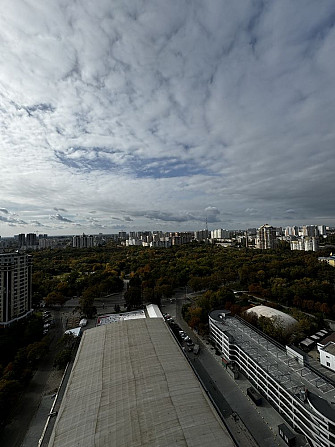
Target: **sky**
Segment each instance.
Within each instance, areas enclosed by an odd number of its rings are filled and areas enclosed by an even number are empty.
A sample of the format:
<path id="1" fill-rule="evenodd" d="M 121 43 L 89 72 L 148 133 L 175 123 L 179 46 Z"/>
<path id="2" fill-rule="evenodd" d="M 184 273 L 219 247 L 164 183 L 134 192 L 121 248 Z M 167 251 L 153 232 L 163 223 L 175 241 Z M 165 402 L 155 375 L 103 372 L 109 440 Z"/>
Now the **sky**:
<path id="1" fill-rule="evenodd" d="M 0 233 L 2 237 L 31 232 L 53 235 L 146 230 L 186 231 L 207 228 L 243 229 L 268 223 L 277 226 L 312 224 L 335 226 L 335 97 L 335 0 L 115 0 L 11 0 L 0 11 Z"/>

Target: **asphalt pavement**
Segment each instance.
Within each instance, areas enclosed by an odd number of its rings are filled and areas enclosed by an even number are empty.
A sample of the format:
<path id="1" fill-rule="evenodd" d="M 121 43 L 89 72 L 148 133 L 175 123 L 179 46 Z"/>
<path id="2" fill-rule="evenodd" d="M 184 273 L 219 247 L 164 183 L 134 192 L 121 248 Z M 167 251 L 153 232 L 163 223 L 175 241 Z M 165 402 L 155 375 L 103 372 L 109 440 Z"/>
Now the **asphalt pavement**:
<path id="1" fill-rule="evenodd" d="M 190 336 L 193 341 L 201 346 L 200 351 L 197 357 L 185 350 L 185 354 L 189 357 L 192 364 L 204 383 L 205 387 L 220 410 L 227 427 L 231 432 L 237 444 L 241 447 L 257 446 L 262 447 L 283 447 L 287 445 L 278 434 L 278 425 L 285 422 L 278 412 L 263 398 L 262 406 L 256 406 L 247 395 L 246 390 L 251 384 L 242 374 L 236 381 L 229 375 L 221 361 L 221 356 L 216 355 L 215 350 L 204 338 L 200 337 L 189 328 L 181 316 L 181 307 L 185 297 L 181 295 L 174 303 L 167 302 L 163 308 L 163 312 L 169 313 L 184 331 Z M 297 446 L 305 446 L 305 439 L 298 435 Z"/>

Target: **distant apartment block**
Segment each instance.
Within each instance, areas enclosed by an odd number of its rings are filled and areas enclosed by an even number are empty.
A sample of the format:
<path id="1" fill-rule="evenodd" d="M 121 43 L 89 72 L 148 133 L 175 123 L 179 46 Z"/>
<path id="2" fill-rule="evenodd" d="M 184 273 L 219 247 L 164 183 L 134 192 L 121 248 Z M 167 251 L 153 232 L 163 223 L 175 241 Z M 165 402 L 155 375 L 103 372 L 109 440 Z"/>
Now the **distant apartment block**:
<path id="1" fill-rule="evenodd" d="M 128 246 L 142 246 L 142 240 L 138 239 L 134 237 L 133 237 L 131 238 L 130 238 L 125 241 L 125 245 Z"/>
<path id="2" fill-rule="evenodd" d="M 16 238 L 19 249 L 33 249 L 33 250 L 37 249 L 38 245 L 39 245 L 39 241 L 36 234 L 34 233 L 29 233 L 26 235 L 22 233 L 15 237 Z"/>
<path id="3" fill-rule="evenodd" d="M 26 316 L 32 312 L 32 259 L 30 255 L 17 253 L 8 253 L 4 254 L 0 254 L 0 326 L 7 326 L 16 321 Z"/>
<path id="4" fill-rule="evenodd" d="M 174 233 L 170 233 L 169 235 L 171 240 L 171 244 L 174 246 L 180 245 L 187 244 L 193 241 L 194 239 L 194 234 L 191 232 L 176 232 Z"/>
<path id="5" fill-rule="evenodd" d="M 210 237 L 210 233 L 207 228 L 203 230 L 197 231 L 194 232 L 194 238 L 195 240 L 200 242 L 201 241 L 205 241 L 209 239 Z"/>
<path id="6" fill-rule="evenodd" d="M 327 234 L 327 229 L 325 225 L 319 225 L 317 226 L 318 230 L 320 236 L 326 236 Z"/>
<path id="7" fill-rule="evenodd" d="M 298 236 L 299 234 L 299 230 L 298 226 L 287 226 L 284 231 L 285 236 Z"/>
<path id="8" fill-rule="evenodd" d="M 37 237 L 35 233 L 28 233 L 26 236 L 26 244 L 27 248 L 34 248 L 38 246 L 38 242 Z"/>
<path id="9" fill-rule="evenodd" d="M 73 236 L 72 242 L 72 246 L 75 248 L 90 248 L 94 246 L 94 238 L 91 234 L 90 236 L 84 234 L 82 235 Z"/>
<path id="10" fill-rule="evenodd" d="M 26 243 L 26 238 L 25 234 L 22 234 L 22 233 L 18 235 L 18 242 L 19 248 L 25 247 Z"/>
<path id="11" fill-rule="evenodd" d="M 318 251 L 319 247 L 319 242 L 318 237 L 314 237 L 307 236 L 303 237 L 302 237 L 295 240 L 291 240 L 290 242 L 290 246 L 291 250 L 312 251 Z"/>
<path id="12" fill-rule="evenodd" d="M 222 229 L 216 229 L 211 231 L 211 239 L 215 239 L 219 240 L 224 239 L 228 239 L 230 236 L 230 231 Z"/>
<path id="13" fill-rule="evenodd" d="M 120 231 L 118 234 L 118 239 L 121 240 L 126 240 L 127 236 L 127 233 L 123 231 Z"/>
<path id="14" fill-rule="evenodd" d="M 266 224 L 257 229 L 257 233 L 256 244 L 256 248 L 264 250 L 265 249 L 271 249 L 275 248 L 276 242 L 276 228 L 273 227 L 267 224 Z"/>

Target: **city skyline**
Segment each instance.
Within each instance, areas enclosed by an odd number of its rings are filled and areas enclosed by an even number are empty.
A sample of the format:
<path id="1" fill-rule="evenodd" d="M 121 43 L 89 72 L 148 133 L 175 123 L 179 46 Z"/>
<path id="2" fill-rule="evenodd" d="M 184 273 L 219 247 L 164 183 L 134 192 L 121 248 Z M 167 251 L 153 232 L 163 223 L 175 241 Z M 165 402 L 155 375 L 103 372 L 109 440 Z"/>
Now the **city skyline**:
<path id="1" fill-rule="evenodd" d="M 1 129 L 0 153 L 1 175 L 0 214 L 0 235 L 4 237 L 22 233 L 45 233 L 49 235 L 113 233 L 136 230 L 193 231 L 208 226 L 212 228 L 241 229 L 263 225 L 284 226 L 309 224 L 335 226 L 334 174 L 335 170 L 333 117 L 335 111 L 334 90 L 335 5 L 333 1 L 287 1 L 209 2 L 119 1 L 77 2 L 69 4 L 62 0 L 37 4 L 14 0 L 0 12 L 3 61 L 0 73 Z"/>

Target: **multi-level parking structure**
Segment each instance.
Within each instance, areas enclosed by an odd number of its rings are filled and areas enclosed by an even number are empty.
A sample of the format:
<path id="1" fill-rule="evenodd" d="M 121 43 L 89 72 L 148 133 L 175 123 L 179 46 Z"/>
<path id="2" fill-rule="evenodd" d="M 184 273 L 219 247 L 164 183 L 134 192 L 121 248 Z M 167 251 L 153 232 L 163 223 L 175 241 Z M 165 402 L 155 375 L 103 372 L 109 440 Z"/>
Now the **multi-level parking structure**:
<path id="1" fill-rule="evenodd" d="M 292 350 L 277 343 L 239 318 L 230 316 L 228 311 L 216 310 L 209 314 L 210 335 L 217 348 L 222 354 L 223 360 L 238 368 L 258 390 L 297 432 L 303 433 L 311 444 L 316 447 L 335 447 L 335 387 L 333 382 L 310 367 L 297 356 L 292 355 Z"/>

